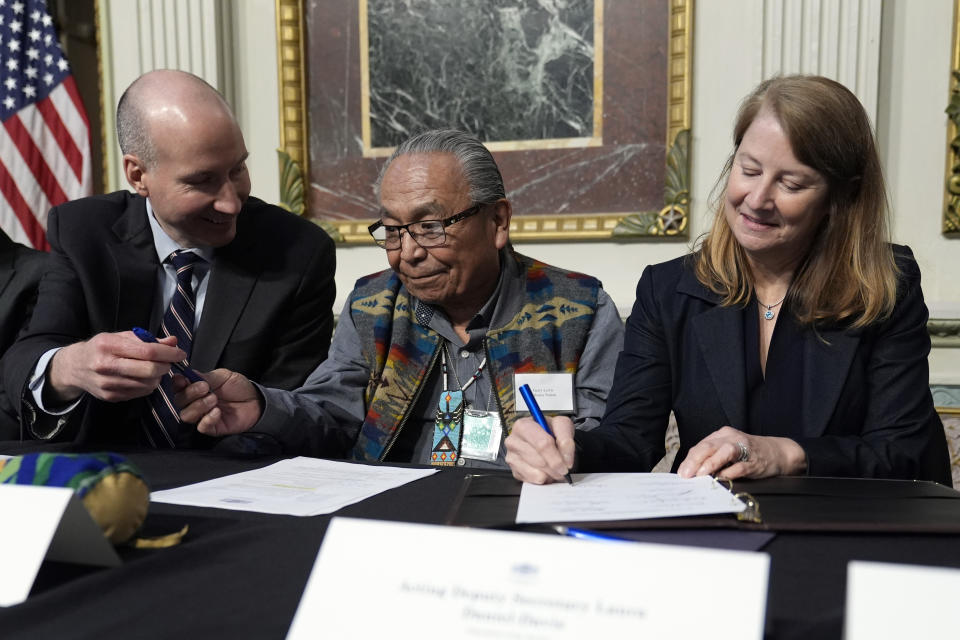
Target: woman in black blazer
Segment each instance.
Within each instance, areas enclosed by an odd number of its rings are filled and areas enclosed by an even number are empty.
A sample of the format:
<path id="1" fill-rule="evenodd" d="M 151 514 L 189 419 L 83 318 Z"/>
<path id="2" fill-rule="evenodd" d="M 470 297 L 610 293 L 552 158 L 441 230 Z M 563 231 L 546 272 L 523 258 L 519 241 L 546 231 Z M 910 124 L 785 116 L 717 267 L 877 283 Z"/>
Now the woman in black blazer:
<path id="1" fill-rule="evenodd" d="M 507 461 L 518 479 L 535 482 L 558 480 L 575 464 L 578 471 L 649 471 L 664 454 L 664 435 L 671 410 L 676 416 L 681 444 L 673 470 L 684 476 L 719 474 L 729 478 L 800 474 L 925 479 L 951 484 L 945 434 L 929 393 L 927 357 L 930 347 L 918 267 L 909 249 L 888 243 L 886 190 L 869 121 L 857 98 L 842 85 L 820 76 L 790 76 L 764 81 L 741 105 L 734 131 L 734 149 L 719 183 L 724 185 L 712 227 L 694 253 L 644 270 L 603 420 L 595 430 L 575 434 L 567 418 L 552 418 L 555 441 L 531 420 L 518 421 L 507 441 Z"/>

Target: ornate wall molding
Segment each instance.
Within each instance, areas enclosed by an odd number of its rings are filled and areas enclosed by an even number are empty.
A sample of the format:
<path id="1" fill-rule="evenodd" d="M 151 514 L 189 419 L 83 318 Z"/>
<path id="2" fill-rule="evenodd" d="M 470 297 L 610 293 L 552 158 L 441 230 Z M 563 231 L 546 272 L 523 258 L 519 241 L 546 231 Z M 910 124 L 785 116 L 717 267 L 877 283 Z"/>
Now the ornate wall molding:
<path id="1" fill-rule="evenodd" d="M 927 325 L 933 348 L 960 348 L 960 319 L 942 319 L 930 318 Z"/>
<path id="2" fill-rule="evenodd" d="M 120 155 L 116 144 L 114 107 L 124 89 L 142 73 L 159 68 L 182 69 L 201 77 L 219 90 L 233 103 L 232 69 L 226 68 L 224 61 L 230 59 L 233 44 L 231 38 L 231 4 L 225 0 L 98 0 L 97 9 L 102 82 L 104 147 L 104 186 L 106 191 L 125 188 Z"/>
<path id="3" fill-rule="evenodd" d="M 960 415 L 960 386 L 954 385 L 930 385 L 931 392 L 933 396 L 933 400 L 938 412 L 942 414 Z"/>
<path id="4" fill-rule="evenodd" d="M 823 75 L 841 82 L 859 97 L 872 121 L 876 124 L 879 84 L 882 0 L 762 0 L 763 46 L 761 56 L 761 73 L 763 79 L 778 74 L 802 73 Z"/>

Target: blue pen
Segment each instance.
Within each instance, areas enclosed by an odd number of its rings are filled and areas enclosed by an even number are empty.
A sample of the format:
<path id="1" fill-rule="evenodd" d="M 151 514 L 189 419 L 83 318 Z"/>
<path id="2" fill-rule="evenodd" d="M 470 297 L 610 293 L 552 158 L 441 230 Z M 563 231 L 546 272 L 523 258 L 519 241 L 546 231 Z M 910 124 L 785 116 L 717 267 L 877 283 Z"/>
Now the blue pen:
<path id="1" fill-rule="evenodd" d="M 575 538 L 595 541 L 614 542 L 630 542 L 630 540 L 613 535 L 603 534 L 588 530 L 557 525 L 552 528 L 561 535 L 567 536 Z"/>
<path id="2" fill-rule="evenodd" d="M 552 437 L 554 436 L 528 384 L 522 384 L 519 388 L 521 394 L 534 420 Z M 564 476 L 568 484 L 574 484 L 568 471 Z"/>
<path id="3" fill-rule="evenodd" d="M 172 368 L 192 382 L 200 382 L 204 379 L 183 362 L 172 363 Z M 132 331 L 141 341 L 149 343 L 154 343 L 158 342 L 156 338 L 151 332 L 139 327 L 133 327 Z"/>

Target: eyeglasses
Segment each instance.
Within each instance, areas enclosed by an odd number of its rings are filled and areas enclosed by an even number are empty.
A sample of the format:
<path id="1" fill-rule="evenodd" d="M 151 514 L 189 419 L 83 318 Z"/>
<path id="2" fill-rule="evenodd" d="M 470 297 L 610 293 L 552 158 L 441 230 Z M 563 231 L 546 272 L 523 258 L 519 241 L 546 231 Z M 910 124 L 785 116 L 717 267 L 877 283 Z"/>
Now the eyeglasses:
<path id="1" fill-rule="evenodd" d="M 396 250 L 401 248 L 402 240 L 401 231 L 406 231 L 417 244 L 424 248 L 444 245 L 446 240 L 445 228 L 472 216 L 481 210 L 482 204 L 475 204 L 469 208 L 447 218 L 436 220 L 426 220 L 409 223 L 405 225 L 385 225 L 379 220 L 370 225 L 368 229 L 376 244 L 387 250 Z"/>

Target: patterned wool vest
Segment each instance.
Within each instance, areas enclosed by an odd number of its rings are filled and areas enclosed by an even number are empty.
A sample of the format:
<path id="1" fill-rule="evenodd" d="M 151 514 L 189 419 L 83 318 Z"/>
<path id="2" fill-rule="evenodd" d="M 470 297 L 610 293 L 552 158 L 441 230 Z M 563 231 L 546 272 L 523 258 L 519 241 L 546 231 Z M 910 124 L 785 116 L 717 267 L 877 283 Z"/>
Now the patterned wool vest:
<path id="1" fill-rule="evenodd" d="M 365 393 L 366 416 L 352 454 L 355 459 L 370 461 L 382 459 L 415 405 L 422 387 L 439 358 L 441 337 L 428 327 L 420 325 L 415 318 L 413 300 L 392 269 L 363 278 L 358 281 L 349 301 L 351 316 L 359 334 L 363 356 L 371 373 Z M 502 420 L 508 429 L 516 419 L 512 373 L 576 372 L 596 310 L 600 283 L 593 277 L 563 270 L 514 253 L 525 279 L 525 302 L 517 314 L 503 326 L 489 329 L 484 341 Z"/>

